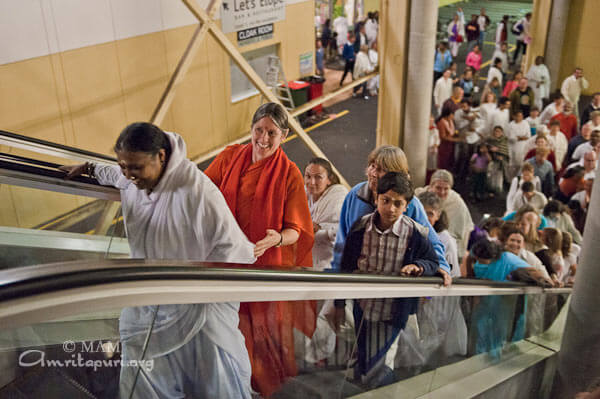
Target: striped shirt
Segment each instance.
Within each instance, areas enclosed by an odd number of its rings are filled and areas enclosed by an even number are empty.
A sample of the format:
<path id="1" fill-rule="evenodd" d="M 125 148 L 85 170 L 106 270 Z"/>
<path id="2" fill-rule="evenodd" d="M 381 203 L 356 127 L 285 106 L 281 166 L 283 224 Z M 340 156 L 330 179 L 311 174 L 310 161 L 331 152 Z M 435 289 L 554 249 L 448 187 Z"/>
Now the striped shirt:
<path id="1" fill-rule="evenodd" d="M 407 216 L 402 215 L 394 225 L 385 231 L 379 231 L 374 222 L 374 217 L 378 213 L 374 213 L 367 222 L 360 256 L 357 263 L 359 273 L 399 276 L 403 266 L 405 253 L 408 245 L 408 241 L 412 234 L 414 226 Z M 359 299 L 359 304 L 364 313 L 364 317 L 370 321 L 388 321 L 392 319 L 392 310 L 393 298 L 380 298 L 376 299 Z"/>

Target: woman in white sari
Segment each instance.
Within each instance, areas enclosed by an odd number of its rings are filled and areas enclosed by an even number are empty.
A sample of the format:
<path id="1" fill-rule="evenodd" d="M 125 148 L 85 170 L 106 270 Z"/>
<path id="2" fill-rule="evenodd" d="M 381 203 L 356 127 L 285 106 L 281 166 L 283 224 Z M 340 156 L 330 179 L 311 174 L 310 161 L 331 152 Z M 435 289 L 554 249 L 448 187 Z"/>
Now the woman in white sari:
<path id="1" fill-rule="evenodd" d="M 304 178 L 306 191 L 315 234 L 315 239 L 312 252 L 314 269 L 320 271 L 331 269 L 331 262 L 333 258 L 333 249 L 339 224 L 339 219 L 343 202 L 348 191 L 343 185 L 339 184 L 339 178 L 335 174 L 330 163 L 322 158 L 312 158 L 305 169 Z M 307 362 L 315 363 L 327 358 L 334 352 L 336 343 L 336 334 L 330 323 L 334 311 L 333 301 L 329 300 L 319 303 L 321 308 L 317 319 L 317 326 L 312 338 L 308 338 L 301 334 L 295 332 L 296 347 L 305 349 L 302 356 Z"/>
<path id="2" fill-rule="evenodd" d="M 313 222 L 313 226 L 315 234 L 315 240 L 313 248 L 313 269 L 320 271 L 331 268 L 331 262 L 333 258 L 333 247 L 339 223 L 339 218 L 344 199 L 348 191 L 343 185 L 339 184 L 339 178 L 334 173 L 330 163 L 326 160 L 321 158 L 312 158 L 306 168 L 304 177 L 308 200 L 309 208 Z"/>
<path id="3" fill-rule="evenodd" d="M 534 93 L 535 104 L 540 110 L 543 109 L 543 98 L 548 98 L 550 94 L 550 88 L 551 80 L 548 68 L 544 64 L 544 56 L 537 56 L 535 60 L 535 64 L 531 66 L 526 76 Z"/>
<path id="4" fill-rule="evenodd" d="M 132 258 L 193 260 L 200 261 L 250 263 L 255 262 L 254 245 L 246 237 L 235 220 L 218 188 L 187 158 L 185 143 L 179 135 L 163 131 L 150 123 L 134 123 L 124 129 L 117 140 L 115 147 L 119 166 L 87 164 L 62 167 L 68 178 L 86 173 L 97 179 L 100 184 L 113 186 L 120 189 L 122 209 Z M 150 369 L 122 366 L 120 381 L 121 396 L 137 398 L 251 398 L 251 367 L 243 336 L 239 330 L 238 303 L 208 303 L 199 304 L 145 306 L 124 308 L 120 316 L 119 327 L 122 346 L 122 364 L 140 359 L 153 361 Z M 151 330 L 145 351 L 145 339 Z"/>

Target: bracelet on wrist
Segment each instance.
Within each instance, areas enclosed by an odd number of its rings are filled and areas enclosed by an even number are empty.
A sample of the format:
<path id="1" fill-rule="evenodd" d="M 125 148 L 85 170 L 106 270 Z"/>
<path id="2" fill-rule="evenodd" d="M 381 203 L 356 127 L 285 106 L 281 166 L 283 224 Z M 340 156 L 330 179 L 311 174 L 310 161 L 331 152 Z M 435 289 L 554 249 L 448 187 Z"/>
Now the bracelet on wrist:
<path id="1" fill-rule="evenodd" d="M 95 173 L 94 175 L 95 169 L 95 164 L 90 162 L 86 162 L 85 166 L 86 168 L 86 174 L 90 177 L 95 178 Z"/>
<path id="2" fill-rule="evenodd" d="M 282 232 L 279 232 L 280 236 L 280 240 L 278 244 L 277 243 L 276 247 L 281 247 L 283 243 L 283 236 Z"/>

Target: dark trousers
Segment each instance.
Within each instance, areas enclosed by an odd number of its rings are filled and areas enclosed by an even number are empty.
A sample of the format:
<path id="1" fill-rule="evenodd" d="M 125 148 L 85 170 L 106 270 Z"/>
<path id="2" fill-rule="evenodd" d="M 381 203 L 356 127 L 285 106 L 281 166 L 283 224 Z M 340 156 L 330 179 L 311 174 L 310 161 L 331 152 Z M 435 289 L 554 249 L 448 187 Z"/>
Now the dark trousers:
<path id="1" fill-rule="evenodd" d="M 443 75 L 443 71 L 440 72 L 434 71 L 434 76 L 433 83 L 435 87 L 435 84 L 439 78 Z"/>
<path id="2" fill-rule="evenodd" d="M 357 93 L 362 87 L 362 95 L 365 96 L 368 94 L 367 91 L 367 82 L 365 82 L 353 88 L 353 93 Z"/>
<path id="3" fill-rule="evenodd" d="M 473 174 L 474 194 L 477 199 L 482 199 L 486 193 L 487 189 L 487 172 L 474 172 Z"/>
<path id="4" fill-rule="evenodd" d="M 346 60 L 343 74 L 340 83 L 340 87 L 343 83 L 344 79 L 349 71 L 354 79 L 353 72 L 355 61 L 356 60 Z"/>
<path id="5" fill-rule="evenodd" d="M 516 63 L 516 61 L 518 57 L 521 50 L 522 48 L 522 52 L 524 56 L 526 53 L 527 48 L 527 44 L 526 44 L 522 41 L 517 40 L 516 44 L 516 48 L 513 57 L 513 63 Z"/>

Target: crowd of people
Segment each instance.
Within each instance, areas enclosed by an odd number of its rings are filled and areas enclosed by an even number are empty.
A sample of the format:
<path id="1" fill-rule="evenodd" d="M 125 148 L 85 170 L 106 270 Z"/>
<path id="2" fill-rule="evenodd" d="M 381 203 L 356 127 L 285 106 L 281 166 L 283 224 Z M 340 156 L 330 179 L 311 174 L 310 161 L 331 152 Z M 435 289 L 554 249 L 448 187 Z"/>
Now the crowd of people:
<path id="1" fill-rule="evenodd" d="M 289 131 L 286 111 L 276 103 L 262 104 L 251 119 L 251 143 L 228 146 L 203 173 L 187 157 L 183 138 L 145 122 L 127 126 L 114 144 L 119 166 L 87 164 L 62 167 L 70 178 L 84 173 L 120 189 L 125 223 L 132 257 L 227 262 L 263 267 L 308 267 L 318 271 L 413 277 L 438 275 L 447 287 L 456 277 L 528 281 L 546 287 L 570 286 L 575 278 L 583 230 L 600 147 L 600 92 L 579 116 L 577 102 L 587 83 L 580 68 L 564 81 L 561 92 L 548 94 L 549 78 L 541 57 L 525 76 L 516 71 L 511 82 L 505 76 L 507 19 L 498 24 L 499 51 L 480 97 L 478 87 L 483 39 L 490 22 L 484 11 L 465 26 L 464 15 L 457 13 L 448 29 L 450 46 L 441 42 L 434 56 L 437 79 L 433 95 L 437 118 L 431 117 L 427 186 L 413 187 L 405 154 L 399 147 L 387 145 L 372 150 L 366 161 L 366 180 L 347 191 L 326 159 L 312 158 L 302 173 L 280 148 Z M 251 397 L 253 390 L 268 398 L 298 372 L 296 347 L 304 346 L 304 359 L 318 363 L 332 354 L 337 334 L 345 328 L 357 340 L 356 375 L 364 385 L 375 387 L 392 381 L 394 366 L 422 364 L 437 356 L 465 355 L 471 346 L 474 353 L 498 351 L 506 341 L 522 339 L 526 333 L 525 303 L 507 305 L 506 299 L 484 298 L 470 308 L 476 339 L 471 344 L 459 297 L 282 302 L 258 302 L 146 306 L 124 309 L 119 322 L 124 359 L 139 359 L 143 354 L 154 359 L 154 370 L 121 369 L 121 389 L 126 395 L 136 382 L 134 397 Z M 505 214 L 486 217 L 476 225 L 464 199 L 454 188 L 456 176 L 470 174 L 470 201 L 486 201 L 508 189 Z M 342 52 L 358 40 L 361 51 L 376 47 L 376 15 L 371 13 L 356 35 L 349 33 Z M 465 29 L 470 49 L 464 74 L 458 78 L 456 58 Z M 517 52 L 527 50 L 529 13 L 516 24 Z M 149 324 L 153 325 L 148 352 L 142 352 Z M 496 325 L 491 337 L 489 325 L 507 320 L 500 334 Z M 354 66 L 347 65 L 344 75 L 360 63 L 358 55 Z"/>
<path id="2" fill-rule="evenodd" d="M 333 20 L 327 19 L 320 28 L 320 35 L 316 45 L 316 62 L 318 74 L 324 74 L 324 65 L 326 61 L 332 63 L 341 58 L 344 63 L 344 70 L 339 85 L 342 86 L 349 73 L 354 81 L 374 71 L 378 64 L 377 40 L 379 25 L 379 11 L 368 12 L 366 19 L 355 22 L 353 31 L 349 31 L 349 24 L 346 16 L 340 15 Z M 354 98 L 359 95 L 368 100 L 370 96 L 377 95 L 379 88 L 379 75 L 352 89 Z"/>

